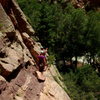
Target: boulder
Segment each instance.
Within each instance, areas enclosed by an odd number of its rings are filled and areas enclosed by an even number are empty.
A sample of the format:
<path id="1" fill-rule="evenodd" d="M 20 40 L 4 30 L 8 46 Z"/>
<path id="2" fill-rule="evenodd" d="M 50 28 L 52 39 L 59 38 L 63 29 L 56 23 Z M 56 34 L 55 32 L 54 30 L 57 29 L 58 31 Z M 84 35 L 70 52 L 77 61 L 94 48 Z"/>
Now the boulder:
<path id="1" fill-rule="evenodd" d="M 33 65 L 34 64 L 34 60 L 30 60 L 32 59 L 32 57 L 29 51 L 23 42 L 23 40 L 19 32 L 17 30 L 15 31 L 16 33 L 16 42 L 11 43 L 13 44 L 10 43 L 9 48 L 6 44 L 5 48 L 1 48 L 0 55 L 1 53 L 0 58 L 0 65 L 1 73 L 0 74 L 5 77 L 7 77 L 9 75 L 20 66 L 21 67 L 20 65 L 24 63 L 24 62 L 28 62 L 29 60 L 33 61 Z"/>
<path id="2" fill-rule="evenodd" d="M 45 82 L 45 77 L 42 72 L 36 71 L 37 78 L 38 80 L 43 82 L 44 80 Z"/>

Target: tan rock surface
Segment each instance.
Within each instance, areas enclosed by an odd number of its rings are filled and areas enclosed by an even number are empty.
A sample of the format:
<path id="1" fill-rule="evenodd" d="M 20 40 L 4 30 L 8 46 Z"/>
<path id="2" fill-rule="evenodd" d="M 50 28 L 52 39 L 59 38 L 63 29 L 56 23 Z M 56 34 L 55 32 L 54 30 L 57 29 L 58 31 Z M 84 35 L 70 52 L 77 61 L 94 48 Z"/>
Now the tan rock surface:
<path id="1" fill-rule="evenodd" d="M 39 100 L 40 95 L 39 95 L 42 90 L 43 86 L 43 83 L 39 83 L 37 79 L 33 74 L 34 73 L 36 69 L 32 66 L 28 66 L 30 67 L 24 68 L 18 73 L 18 74 L 15 79 L 12 80 L 8 85 L 8 86 L 5 91 L 2 92 L 2 94 L 0 94 L 0 100 Z"/>
<path id="2" fill-rule="evenodd" d="M 2 2 L 3 8 L 0 4 L 0 23 L 2 23 L 2 25 L 0 27 L 0 76 L 0 80 L 2 80 L 0 83 L 1 84 L 0 91 L 0 100 L 70 100 L 69 95 L 68 97 L 67 93 L 60 87 L 64 85 L 63 84 L 59 79 L 59 84 L 55 81 L 54 77 L 57 77 L 58 80 L 60 76 L 59 74 L 54 67 L 50 67 L 50 70 L 47 71 L 43 74 L 46 79 L 44 83 L 43 82 L 39 82 L 36 75 L 37 67 L 36 62 L 39 60 L 36 60 L 37 56 L 40 52 L 41 43 L 36 43 L 38 42 L 32 43 L 33 47 L 33 48 L 29 49 L 31 48 L 27 45 L 31 45 L 27 43 L 26 44 L 22 35 L 24 32 L 29 35 L 29 37 L 34 34 L 34 31 L 31 26 L 28 22 L 25 16 L 18 5 L 15 0 L 1 0 L 0 1 L 1 4 Z M 12 11 L 16 21 L 18 24 L 17 28 L 9 15 L 7 8 L 8 8 Z M 9 4 L 10 3 L 11 6 L 8 6 Z"/>
<path id="3" fill-rule="evenodd" d="M 0 75 L 0 81 L 6 81 L 6 79 Z"/>
<path id="4" fill-rule="evenodd" d="M 5 79 L 5 78 L 0 75 L 0 95 L 4 90 L 5 92 L 6 86 L 7 88 L 7 83 Z"/>
<path id="5" fill-rule="evenodd" d="M 22 11 L 19 6 L 16 2 L 15 0 L 12 0 L 12 8 L 15 16 L 17 20 L 18 24 L 20 28 L 21 33 L 22 32 L 25 32 L 31 35 L 35 34 L 34 33 L 34 31 L 31 26 L 28 22 L 26 17 Z"/>
<path id="6" fill-rule="evenodd" d="M 7 14 L 6 14 L 4 9 L 3 8 L 1 4 L 0 5 L 0 30 L 4 32 L 14 32 L 14 27 L 10 19 Z"/>
<path id="7" fill-rule="evenodd" d="M 53 74 L 52 76 L 52 71 L 54 72 L 56 78 L 57 76 L 56 77 L 57 73 L 55 72 L 53 71 L 55 70 L 52 70 L 54 68 L 50 68 L 49 70 L 44 73 L 44 74 L 46 77 L 46 81 L 44 83 L 44 89 L 41 93 L 40 96 L 40 100 L 71 100 L 69 96 L 67 94 L 62 88 L 60 85 L 62 84 L 60 83 L 58 84 L 55 80 Z M 53 65 L 52 67 L 54 67 Z"/>

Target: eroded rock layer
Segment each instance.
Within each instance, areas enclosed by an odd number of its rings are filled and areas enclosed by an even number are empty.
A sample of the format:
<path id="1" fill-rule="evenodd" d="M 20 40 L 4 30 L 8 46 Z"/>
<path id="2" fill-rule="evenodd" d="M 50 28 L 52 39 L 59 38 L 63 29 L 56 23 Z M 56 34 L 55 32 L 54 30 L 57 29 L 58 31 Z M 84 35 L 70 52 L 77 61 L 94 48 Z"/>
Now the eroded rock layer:
<path id="1" fill-rule="evenodd" d="M 34 35 L 34 31 L 31 26 L 28 22 L 24 14 L 18 5 L 15 0 L 0 0 L 0 100 L 62 100 L 70 100 L 70 99 L 66 93 L 54 79 L 49 70 L 45 73 L 44 74 L 46 78 L 45 82 L 41 82 L 37 79 L 36 72 L 38 70 L 37 63 L 38 61 L 37 56 L 39 53 L 41 44 L 35 41 L 30 37 Z M 59 91 L 63 91 L 61 93 L 61 95 Z M 56 89 L 53 91 L 54 87 Z"/>

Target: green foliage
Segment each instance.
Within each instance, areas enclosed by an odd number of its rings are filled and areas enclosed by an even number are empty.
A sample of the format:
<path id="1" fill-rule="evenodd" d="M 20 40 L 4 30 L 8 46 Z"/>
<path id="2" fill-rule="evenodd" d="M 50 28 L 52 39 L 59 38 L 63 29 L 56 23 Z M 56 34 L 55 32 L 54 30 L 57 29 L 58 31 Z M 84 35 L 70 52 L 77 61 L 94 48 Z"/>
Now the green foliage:
<path id="1" fill-rule="evenodd" d="M 67 87 L 70 92 L 70 96 L 74 99 L 72 100 L 92 100 L 100 98 L 100 95 L 96 94 L 100 92 L 100 87 L 99 82 L 100 84 L 100 79 L 96 73 L 92 68 L 92 67 L 87 65 L 82 67 L 78 69 L 77 70 L 74 74 L 72 71 L 70 73 L 66 73 L 64 76 L 63 74 L 64 82 L 65 83 Z"/>
<path id="2" fill-rule="evenodd" d="M 37 31 L 38 29 L 38 27 L 40 23 L 41 11 L 40 13 L 41 8 L 41 4 L 39 4 L 37 0 L 17 0 L 20 6 L 26 15 L 30 18 L 33 28 Z"/>
<path id="3" fill-rule="evenodd" d="M 47 0 L 46 1 L 44 0 L 41 2 L 40 2 L 37 0 L 17 0 L 19 4 L 24 12 L 28 17 L 28 20 L 32 25 L 36 32 L 36 35 L 39 37 L 40 41 L 44 47 L 48 47 L 49 49 L 49 53 L 51 54 L 48 58 L 50 64 L 54 64 L 56 62 L 54 61 L 55 59 L 58 64 L 59 59 L 64 62 L 68 59 L 72 59 L 72 57 L 83 56 L 86 54 L 89 54 L 89 56 L 91 59 L 95 59 L 95 57 L 96 57 L 100 58 L 100 13 L 98 12 L 91 11 L 87 13 L 85 10 L 81 9 L 75 9 L 71 4 L 67 4 L 67 6 L 63 7 L 62 8 L 63 0 L 60 0 L 59 3 L 52 3 Z M 64 81 L 70 92 L 70 96 L 74 99 L 72 100 L 94 100 L 98 98 L 100 99 L 100 95 L 97 93 L 100 93 L 100 84 L 99 86 L 100 80 L 99 78 L 93 69 L 89 66 L 86 66 L 79 69 L 74 73 L 73 72 L 67 73 L 64 76 L 63 74 L 64 80 Z M 63 67 L 62 65 L 61 68 Z"/>
<path id="4" fill-rule="evenodd" d="M 3 24 L 1 22 L 0 24 L 0 31 L 2 31 L 2 28 Z"/>
<path id="5" fill-rule="evenodd" d="M 95 56 L 97 53 L 98 52 L 100 51 L 100 13 L 98 12 L 89 12 L 88 16 L 89 14 L 89 18 L 88 21 L 89 19 L 87 26 L 87 30 L 86 34 L 87 44 L 88 52 L 90 52 L 91 56 Z"/>
<path id="6" fill-rule="evenodd" d="M 3 26 L 0 22 L 0 28 Z"/>
<path id="7" fill-rule="evenodd" d="M 49 55 L 48 57 L 48 61 L 49 65 L 54 64 L 55 64 L 55 56 L 53 55 Z"/>
<path id="8" fill-rule="evenodd" d="M 67 6 L 63 8 L 61 4 L 57 3 L 56 4 L 45 1 L 40 2 L 36 0 L 18 0 L 18 2 L 22 9 L 29 18 L 32 25 L 35 30 L 37 35 L 40 39 L 40 41 L 44 47 L 48 47 L 50 50 L 48 50 L 52 52 L 56 55 L 56 59 L 60 58 L 63 59 L 75 57 L 85 55 L 83 54 L 89 53 L 93 56 L 95 56 L 97 53 L 98 55 L 100 54 L 99 50 L 100 52 L 100 33 L 99 35 L 100 29 L 100 13 L 96 12 L 90 12 L 87 14 L 85 10 L 81 9 L 75 9 L 71 4 L 67 4 Z"/>
<path id="9" fill-rule="evenodd" d="M 85 38 L 84 40 L 85 37 L 84 36 L 86 28 L 87 20 L 87 16 L 85 14 L 84 10 L 80 9 L 74 9 L 71 13 L 70 15 L 71 19 L 70 18 L 71 21 L 70 28 L 65 30 L 70 33 L 68 35 L 68 36 L 67 40 L 68 38 L 68 41 L 66 44 L 67 48 L 68 54 L 72 54 L 68 56 L 73 56 L 71 57 L 75 56 L 79 56 L 83 54 L 84 54 L 85 50 L 84 51 L 85 47 L 85 43 L 84 45 L 85 41 L 84 42 Z M 67 45 L 67 43 L 68 43 L 70 44 Z"/>

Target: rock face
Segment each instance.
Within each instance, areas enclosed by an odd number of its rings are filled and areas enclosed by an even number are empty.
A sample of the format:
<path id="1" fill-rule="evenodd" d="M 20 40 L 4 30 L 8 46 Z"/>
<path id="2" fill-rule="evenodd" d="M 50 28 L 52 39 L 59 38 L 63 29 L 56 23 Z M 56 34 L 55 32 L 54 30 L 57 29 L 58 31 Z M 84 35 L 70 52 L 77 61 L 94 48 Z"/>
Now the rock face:
<path id="1" fill-rule="evenodd" d="M 32 40 L 31 36 L 34 34 L 34 31 L 31 26 L 27 21 L 25 16 L 18 5 L 15 1 L 16 0 L 0 0 L 0 100 L 70 100 L 70 99 L 66 92 L 59 86 L 62 84 L 60 80 L 60 85 L 58 84 L 53 77 L 55 76 L 56 71 L 54 72 L 55 69 L 52 70 L 51 68 L 42 74 L 46 77 L 46 78 L 45 82 L 39 82 L 36 76 L 37 67 L 37 63 L 38 61 L 37 56 L 39 53 L 41 44 L 36 42 L 37 41 Z"/>
<path id="2" fill-rule="evenodd" d="M 0 30 L 2 31 L 3 30 L 5 32 L 13 32 L 14 31 L 14 27 L 9 17 L 8 15 L 7 17 L 7 15 L 3 8 L 1 4 L 0 5 L 0 23 L 1 25 Z"/>
<path id="3" fill-rule="evenodd" d="M 40 95 L 40 100 L 71 100 L 64 90 L 61 88 L 64 87 L 64 85 L 60 80 L 58 77 L 62 77 L 58 75 L 60 74 L 56 72 L 58 70 L 54 67 L 56 66 L 51 66 L 49 70 L 48 70 L 44 73 L 46 77 L 46 81 L 44 82 L 44 86 L 43 90 Z"/>
<path id="4" fill-rule="evenodd" d="M 87 7 L 92 8 L 99 8 L 100 6 L 100 0 L 70 0 L 75 7 L 78 8 L 85 8 L 86 10 Z"/>
<path id="5" fill-rule="evenodd" d="M 18 27 L 21 27 L 19 28 L 21 32 L 25 32 L 30 35 L 33 35 L 34 33 L 34 31 L 28 22 L 27 23 L 26 17 L 22 11 L 21 10 L 17 3 L 16 4 L 15 0 L 12 0 L 11 4 L 12 2 L 12 7 L 14 15 L 18 23 Z"/>

